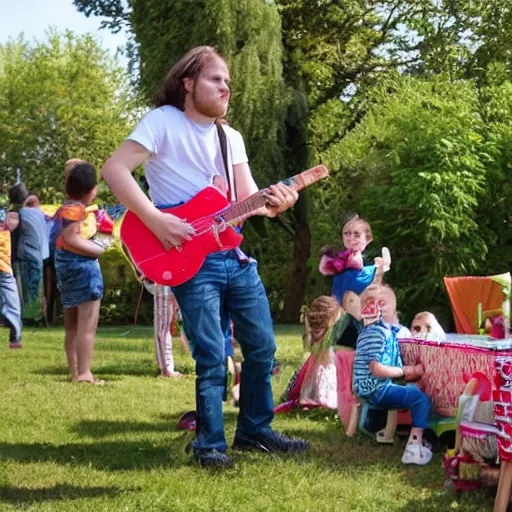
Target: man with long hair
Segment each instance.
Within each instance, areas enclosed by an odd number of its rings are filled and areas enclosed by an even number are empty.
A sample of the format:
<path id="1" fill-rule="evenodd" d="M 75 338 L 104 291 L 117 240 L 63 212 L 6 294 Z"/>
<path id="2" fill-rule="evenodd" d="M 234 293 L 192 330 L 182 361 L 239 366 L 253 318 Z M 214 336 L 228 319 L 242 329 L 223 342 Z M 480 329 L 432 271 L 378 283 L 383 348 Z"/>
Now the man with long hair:
<path id="1" fill-rule="evenodd" d="M 230 189 L 219 140 L 218 124 L 226 114 L 230 98 L 229 73 L 226 62 L 214 48 L 202 45 L 191 50 L 172 67 L 154 101 L 155 108 L 146 115 L 103 167 L 102 174 L 116 196 L 127 208 L 134 212 L 159 239 L 166 249 L 177 246 L 194 235 L 193 227 L 178 217 L 164 213 L 156 207 L 176 205 L 188 201 L 209 184 L 214 184 L 232 199 L 243 200 L 259 190 L 251 174 L 242 135 L 225 124 L 223 129 L 227 138 L 229 167 L 233 169 L 235 191 Z M 268 453 L 305 451 L 308 445 L 306 441 L 289 438 L 272 430 L 273 406 L 271 387 L 271 374 L 275 343 L 269 306 L 265 291 L 257 272 L 257 264 L 239 251 L 232 250 L 210 254 L 197 274 L 187 282 L 172 289 L 182 312 L 184 328 L 196 363 L 196 397 L 197 421 L 194 453 L 201 466 L 229 467 L 233 464 L 227 456 L 222 411 L 222 404 L 226 376 L 224 334 L 231 317 L 235 327 L 235 336 L 242 348 L 244 360 L 241 382 L 240 409 L 233 448 L 240 450 L 260 450 Z M 272 218 L 296 204 L 297 193 L 283 183 L 270 187 L 266 193 L 267 205 L 258 212 Z M 151 195 L 152 203 L 138 186 L 130 172 L 143 163 Z"/>

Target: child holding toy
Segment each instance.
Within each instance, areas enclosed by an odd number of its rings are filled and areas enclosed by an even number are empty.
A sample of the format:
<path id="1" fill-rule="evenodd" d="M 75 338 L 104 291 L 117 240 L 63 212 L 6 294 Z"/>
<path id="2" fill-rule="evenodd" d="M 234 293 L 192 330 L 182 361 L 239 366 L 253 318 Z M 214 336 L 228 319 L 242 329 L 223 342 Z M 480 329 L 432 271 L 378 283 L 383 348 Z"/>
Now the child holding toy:
<path id="1" fill-rule="evenodd" d="M 404 379 L 410 383 L 419 380 L 424 372 L 422 364 L 411 366 L 403 366 L 397 339 L 401 327 L 396 324 L 396 298 L 391 288 L 383 285 L 374 285 L 367 288 L 361 296 L 362 315 L 364 327 L 358 338 L 354 363 L 353 380 L 353 388 L 355 395 L 372 405 L 384 409 L 409 409 L 412 417 L 412 429 L 401 460 L 405 464 L 425 465 L 432 459 L 431 449 L 423 444 L 423 430 L 427 427 L 431 406 L 428 396 L 412 383 L 404 386 L 393 383 L 394 379 Z"/>
<path id="2" fill-rule="evenodd" d="M 65 349 L 72 380 L 76 382 L 85 382 L 93 384 L 104 384 L 95 379 L 90 368 L 99 316 L 100 302 L 103 295 L 103 281 L 98 259 L 104 250 L 103 245 L 92 240 L 86 239 L 81 231 L 81 226 L 88 214 L 85 208 L 92 204 L 96 195 L 97 183 L 96 169 L 89 162 L 75 161 L 69 165 L 66 174 L 65 188 L 67 199 L 56 213 L 51 236 L 55 243 L 55 264 L 58 286 L 61 293 L 61 302 L 64 310 L 65 330 Z"/>
<path id="3" fill-rule="evenodd" d="M 388 248 L 383 248 L 381 257 L 374 258 L 374 265 L 364 265 L 363 254 L 367 246 L 373 239 L 371 228 L 368 222 L 355 214 L 343 225 L 342 234 L 344 249 L 332 246 L 322 248 L 319 269 L 323 275 L 334 277 L 333 282 L 332 293 L 341 305 L 343 304 L 345 294 L 350 291 L 358 295 L 362 293 L 365 288 L 372 283 L 378 284 L 382 282 L 383 273 L 389 270 L 391 260 Z"/>

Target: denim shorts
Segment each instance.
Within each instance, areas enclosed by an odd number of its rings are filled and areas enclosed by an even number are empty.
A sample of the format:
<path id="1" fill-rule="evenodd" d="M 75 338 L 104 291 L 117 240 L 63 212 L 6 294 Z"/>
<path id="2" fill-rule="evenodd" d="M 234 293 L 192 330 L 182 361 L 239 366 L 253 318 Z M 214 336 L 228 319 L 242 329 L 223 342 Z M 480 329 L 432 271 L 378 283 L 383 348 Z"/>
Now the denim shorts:
<path id="1" fill-rule="evenodd" d="M 60 249 L 55 252 L 55 266 L 57 278 L 57 282 L 61 295 L 61 301 L 63 309 L 75 307 L 82 303 L 96 300 L 100 300 L 103 296 L 103 281 L 98 259 L 79 255 L 63 249 Z"/>

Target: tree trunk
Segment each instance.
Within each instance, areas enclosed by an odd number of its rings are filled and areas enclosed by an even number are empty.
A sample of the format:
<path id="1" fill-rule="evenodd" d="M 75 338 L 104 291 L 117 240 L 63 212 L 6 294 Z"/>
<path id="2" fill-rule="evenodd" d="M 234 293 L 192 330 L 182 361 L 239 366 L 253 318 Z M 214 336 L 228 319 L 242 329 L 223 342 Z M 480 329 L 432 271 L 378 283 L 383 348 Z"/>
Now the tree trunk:
<path id="1" fill-rule="evenodd" d="M 287 292 L 283 312 L 283 322 L 288 323 L 298 323 L 300 316 L 300 311 L 303 301 L 306 288 L 307 280 L 309 274 L 307 264 L 310 254 L 311 234 L 309 224 L 299 224 L 296 229 L 293 259 L 288 281 Z"/>
<path id="2" fill-rule="evenodd" d="M 308 274 L 307 263 L 310 255 L 311 235 L 309 224 L 309 193 L 307 189 L 301 192 L 294 209 L 295 225 L 295 236 L 293 258 L 288 280 L 287 291 L 285 298 L 282 319 L 286 323 L 298 323 L 300 316 L 300 310 L 303 302 L 307 284 Z M 286 146 L 289 152 L 285 156 L 288 165 L 287 170 L 290 176 L 307 168 L 309 161 L 307 139 L 307 102 L 305 92 L 301 89 L 294 89 L 294 100 L 290 106 L 288 112 L 286 126 Z"/>

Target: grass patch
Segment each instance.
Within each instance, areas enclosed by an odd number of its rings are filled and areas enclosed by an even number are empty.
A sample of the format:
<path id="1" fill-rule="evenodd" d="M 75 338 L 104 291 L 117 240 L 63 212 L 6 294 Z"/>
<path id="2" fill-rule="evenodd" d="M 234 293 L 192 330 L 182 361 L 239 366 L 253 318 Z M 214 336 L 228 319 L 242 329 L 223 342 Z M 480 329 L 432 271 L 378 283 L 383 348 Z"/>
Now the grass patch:
<path id="1" fill-rule="evenodd" d="M 93 369 L 96 376 L 108 381 L 104 387 L 69 383 L 65 363 L 62 329 L 25 329 L 23 350 L 9 351 L 6 329 L 0 329 L 0 337 L 5 340 L 0 349 L 0 510 L 77 511 L 342 511 L 492 511 L 493 495 L 485 490 L 457 496 L 445 487 L 440 453 L 426 468 L 405 467 L 400 463 L 403 441 L 390 447 L 377 445 L 370 439 L 361 435 L 348 439 L 335 415 L 330 413 L 298 413 L 276 417 L 274 427 L 281 431 L 306 438 L 312 443 L 308 455 L 297 457 L 269 457 L 259 454 L 233 454 L 235 469 L 218 473 L 199 469 L 184 449 L 194 435 L 175 431 L 176 421 L 183 412 L 194 408 L 194 364 L 179 343 L 175 342 L 175 357 L 178 369 L 186 374 L 180 379 L 157 378 L 151 328 L 116 327 L 99 329 Z M 278 360 L 284 365 L 280 375 L 274 378 L 274 393 L 276 398 L 282 393 L 290 376 L 303 360 L 300 327 L 277 326 Z M 225 421 L 228 444 L 233 440 L 237 410 L 227 403 L 225 407 Z"/>

